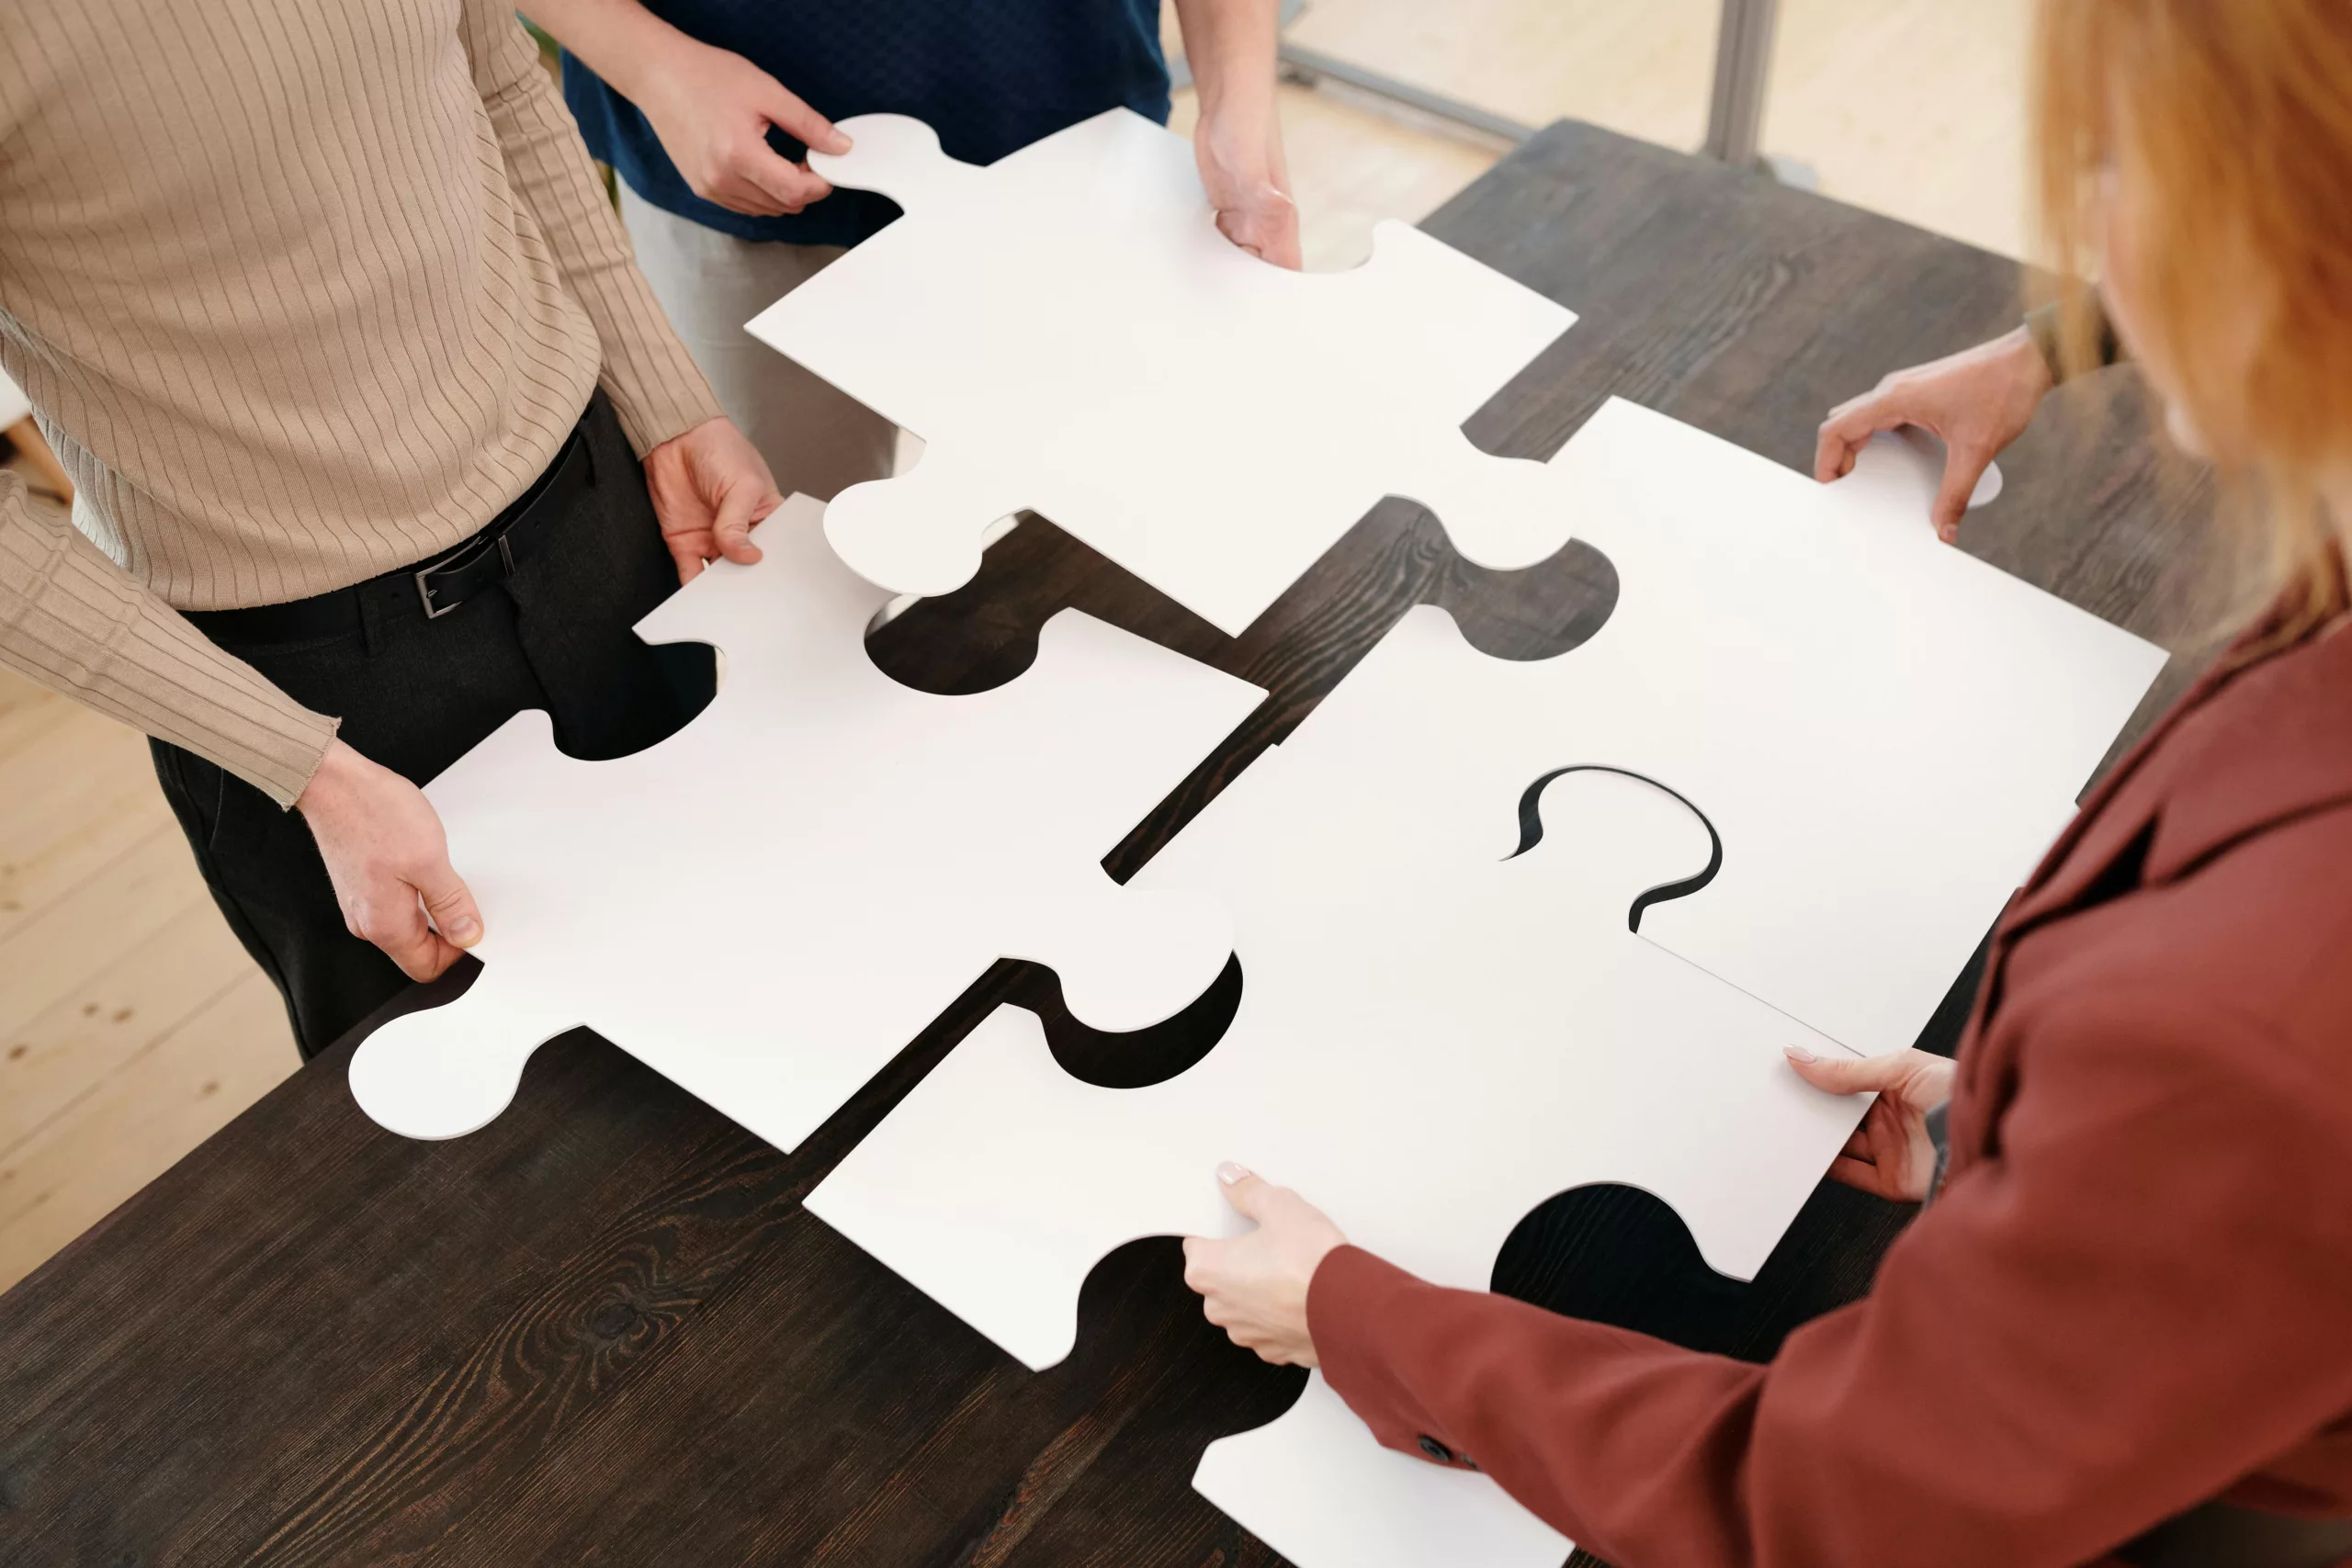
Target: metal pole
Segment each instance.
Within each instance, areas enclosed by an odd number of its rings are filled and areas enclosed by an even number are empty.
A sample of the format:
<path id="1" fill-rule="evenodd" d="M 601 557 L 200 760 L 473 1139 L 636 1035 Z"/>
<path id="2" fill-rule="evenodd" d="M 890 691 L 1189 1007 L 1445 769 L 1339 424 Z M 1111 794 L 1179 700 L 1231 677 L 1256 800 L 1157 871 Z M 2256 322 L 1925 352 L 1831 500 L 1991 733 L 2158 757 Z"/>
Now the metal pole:
<path id="1" fill-rule="evenodd" d="M 1760 132 L 1779 0 L 1723 0 L 1709 119 L 1702 151 L 1709 156 L 1739 168 L 1754 168 L 1761 163 Z"/>
<path id="2" fill-rule="evenodd" d="M 1336 80 L 1358 90 L 1515 145 L 1535 135 L 1536 128 L 1499 114 L 1362 67 L 1317 51 L 1285 41 L 1280 45 L 1279 60 L 1289 80 L 1310 85 L 1322 79 Z"/>
<path id="3" fill-rule="evenodd" d="M 1308 87 L 1328 79 L 1514 145 L 1533 136 L 1536 127 L 1285 40 L 1279 43 L 1279 61 L 1285 79 Z M 1172 87 L 1181 89 L 1192 84 L 1189 63 L 1180 59 L 1169 62 Z M 1285 28 L 1306 9 L 1306 0 L 1283 0 L 1278 26 Z"/>

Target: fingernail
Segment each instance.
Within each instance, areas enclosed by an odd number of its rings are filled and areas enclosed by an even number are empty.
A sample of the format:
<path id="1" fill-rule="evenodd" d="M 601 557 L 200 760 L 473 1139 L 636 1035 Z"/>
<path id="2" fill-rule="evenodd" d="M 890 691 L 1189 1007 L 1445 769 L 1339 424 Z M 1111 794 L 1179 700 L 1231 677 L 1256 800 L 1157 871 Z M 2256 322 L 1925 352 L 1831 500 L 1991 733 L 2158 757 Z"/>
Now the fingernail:
<path id="1" fill-rule="evenodd" d="M 1222 1183 L 1229 1186 L 1250 1175 L 1245 1168 L 1235 1162 L 1227 1161 L 1221 1164 L 1217 1168 L 1217 1176 Z"/>
<path id="2" fill-rule="evenodd" d="M 1815 1054 L 1803 1046 L 1795 1045 L 1784 1046 L 1784 1054 L 1790 1061 L 1801 1064 L 1813 1064 L 1818 1060 Z"/>
<path id="3" fill-rule="evenodd" d="M 481 932 L 480 921 L 471 917 L 461 916 L 453 921 L 445 932 L 449 941 L 459 946 L 467 945 L 478 939 Z"/>

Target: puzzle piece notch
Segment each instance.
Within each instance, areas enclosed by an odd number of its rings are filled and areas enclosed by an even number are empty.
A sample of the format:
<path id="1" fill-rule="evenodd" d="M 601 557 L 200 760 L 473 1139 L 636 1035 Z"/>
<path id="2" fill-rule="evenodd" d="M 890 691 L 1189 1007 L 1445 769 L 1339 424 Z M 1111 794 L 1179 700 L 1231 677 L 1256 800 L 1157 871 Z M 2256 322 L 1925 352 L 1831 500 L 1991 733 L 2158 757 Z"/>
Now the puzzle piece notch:
<path id="1" fill-rule="evenodd" d="M 1473 564 L 1494 570 L 1519 570 L 1539 564 L 1568 543 L 1567 515 L 1557 505 L 1556 488 L 1542 462 L 1493 456 L 1477 449 L 1457 427 L 1434 442 L 1399 449 L 1397 472 L 1385 493 L 1419 503 L 1439 518 L 1457 553 Z"/>
<path id="2" fill-rule="evenodd" d="M 1569 520 L 1539 506 L 1529 463 L 1478 454 L 1459 425 L 1573 322 L 1572 313 L 1415 230 L 1384 224 L 1367 265 L 1338 276 L 1295 275 L 1239 252 L 1216 232 L 1187 143 L 1127 110 L 1112 110 L 978 170 L 956 164 L 901 124 L 869 137 L 851 119 L 854 151 L 823 165 L 842 185 L 949 193 L 910 201 L 906 217 L 751 322 L 748 330 L 926 441 L 924 462 L 908 475 L 843 491 L 828 520 L 829 536 L 852 569 L 897 591 L 946 592 L 978 570 L 978 535 L 999 514 L 1031 508 L 1230 634 L 1241 631 L 1385 494 L 1402 494 L 1435 508 L 1468 558 L 1505 570 L 1533 564 L 1566 544 Z"/>
<path id="3" fill-rule="evenodd" d="M 1384 1449 L 1318 1373 L 1312 1376 L 1297 1400 L 1272 1420 L 1211 1441 L 1198 1459 L 1194 1489 L 1297 1562 L 1365 1568 L 1423 1568 L 1460 1562 L 1488 1568 L 1556 1568 L 1573 1549 L 1569 1540 L 1481 1477 L 1430 1465 L 1418 1455 Z M 1524 1215 L 1497 1258 L 1493 1288 L 1555 1311 L 1698 1344 L 1687 1336 L 1702 1324 L 1721 1325 L 1702 1303 L 1716 1293 L 1679 1218 L 1654 1201 L 1625 1204 L 1629 1190 L 1600 1184 L 1549 1198 Z M 1581 1247 L 1564 1274 L 1555 1249 L 1568 1234 L 1589 1234 L 1597 1216 L 1614 1235 L 1600 1255 Z"/>
<path id="4" fill-rule="evenodd" d="M 484 974 L 457 1003 L 395 1021 L 362 1044 L 352 1065 L 353 1089 L 371 1116 L 411 1136 L 450 1137 L 480 1127 L 509 1101 L 532 1048 L 571 1026 L 588 1025 L 777 1145 L 790 1149 L 999 956 L 1031 958 L 1056 969 L 1071 1010 L 1097 1028 L 1131 1031 L 1173 1015 L 1216 980 L 1231 954 L 1230 922 L 1211 895 L 1147 895 L 1112 884 L 1098 860 L 1263 698 L 1260 690 L 1070 610 L 1046 624 L 1033 669 L 1005 686 L 969 697 L 939 697 L 901 687 L 873 666 L 861 634 L 884 594 L 842 569 L 824 545 L 820 504 L 797 496 L 759 531 L 766 559 L 752 568 L 718 563 L 640 624 L 646 636 L 707 640 L 729 653 L 728 679 L 705 714 L 668 741 L 628 758 L 587 764 L 556 751 L 544 714 L 521 714 L 427 787 L 485 913 Z M 724 831 L 683 827 L 732 796 Z"/>

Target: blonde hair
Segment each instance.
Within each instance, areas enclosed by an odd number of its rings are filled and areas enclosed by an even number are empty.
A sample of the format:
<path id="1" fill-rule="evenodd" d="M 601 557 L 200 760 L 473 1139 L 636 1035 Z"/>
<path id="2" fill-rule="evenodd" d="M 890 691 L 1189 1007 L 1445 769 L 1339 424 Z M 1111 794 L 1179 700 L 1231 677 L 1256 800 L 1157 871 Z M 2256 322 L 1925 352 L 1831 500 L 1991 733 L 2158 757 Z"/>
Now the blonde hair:
<path id="1" fill-rule="evenodd" d="M 2344 0 L 2042 0 L 2036 58 L 2039 214 L 2050 260 L 2064 277 L 2085 277 L 2097 254 L 2110 167 L 2128 168 L 2140 224 L 2132 241 L 2134 351 L 2157 370 L 2225 469 L 2257 479 L 2267 491 L 2268 559 L 2258 588 L 2278 609 L 2266 644 L 2290 640 L 2346 608 L 2339 490 L 2352 476 L 2352 7 Z M 2088 360 L 2094 316 L 2078 288 L 2065 315 L 2064 352 L 2075 366 Z"/>

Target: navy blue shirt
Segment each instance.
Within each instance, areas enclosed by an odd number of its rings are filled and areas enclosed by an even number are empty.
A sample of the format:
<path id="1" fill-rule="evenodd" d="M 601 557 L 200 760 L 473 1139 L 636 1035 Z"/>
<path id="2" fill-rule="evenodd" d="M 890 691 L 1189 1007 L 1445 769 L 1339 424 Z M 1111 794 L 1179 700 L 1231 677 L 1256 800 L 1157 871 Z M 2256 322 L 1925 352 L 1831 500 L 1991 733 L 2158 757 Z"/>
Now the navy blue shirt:
<path id="1" fill-rule="evenodd" d="M 867 112 L 896 112 L 929 122 L 950 156 L 983 164 L 1108 108 L 1124 106 L 1164 123 L 1170 111 L 1170 80 L 1159 45 L 1158 0 L 644 0 L 649 9 L 692 38 L 744 55 L 832 121 Z M 838 190 L 795 216 L 751 217 L 704 200 L 691 191 L 639 109 L 567 52 L 563 61 L 564 93 L 590 150 L 650 204 L 738 237 L 815 244 L 854 244 L 897 215 L 896 205 L 876 193 Z M 797 162 L 806 150 L 772 129 L 770 142 Z"/>

